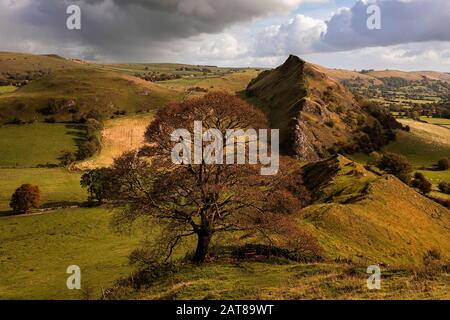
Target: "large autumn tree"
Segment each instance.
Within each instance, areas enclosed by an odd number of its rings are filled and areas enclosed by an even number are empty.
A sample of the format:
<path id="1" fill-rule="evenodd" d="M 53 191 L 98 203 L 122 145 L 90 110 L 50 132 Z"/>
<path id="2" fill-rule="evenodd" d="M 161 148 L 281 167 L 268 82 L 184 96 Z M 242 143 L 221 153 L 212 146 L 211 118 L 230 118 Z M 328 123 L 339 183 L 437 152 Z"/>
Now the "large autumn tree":
<path id="1" fill-rule="evenodd" d="M 165 251 L 167 258 L 184 238 L 194 236 L 198 239 L 192 262 L 203 263 L 207 258 L 211 240 L 215 235 L 226 232 L 241 231 L 260 235 L 268 241 L 289 237 L 292 246 L 301 245 L 302 235 L 296 232 L 295 224 L 291 222 L 292 214 L 298 211 L 308 198 L 308 193 L 302 185 L 301 167 L 292 159 L 282 159 L 278 173 L 274 175 L 262 176 L 260 172 L 261 165 L 239 164 L 207 164 L 204 160 L 196 164 L 192 163 L 176 164 L 172 161 L 171 154 L 175 143 L 170 139 L 173 131 L 184 127 L 193 133 L 194 121 L 202 121 L 204 129 L 218 129 L 226 138 L 228 129 L 256 129 L 269 127 L 264 114 L 247 103 L 235 96 L 225 93 L 216 92 L 181 103 L 172 104 L 158 111 L 154 121 L 149 126 L 145 135 L 147 146 L 138 153 L 128 153 L 116 160 L 112 168 L 114 180 L 121 188 L 114 192 L 113 198 L 127 204 L 127 209 L 115 219 L 119 222 L 131 221 L 144 214 L 157 219 L 164 227 L 163 240 Z M 203 150 L 207 143 L 203 142 L 202 146 Z"/>

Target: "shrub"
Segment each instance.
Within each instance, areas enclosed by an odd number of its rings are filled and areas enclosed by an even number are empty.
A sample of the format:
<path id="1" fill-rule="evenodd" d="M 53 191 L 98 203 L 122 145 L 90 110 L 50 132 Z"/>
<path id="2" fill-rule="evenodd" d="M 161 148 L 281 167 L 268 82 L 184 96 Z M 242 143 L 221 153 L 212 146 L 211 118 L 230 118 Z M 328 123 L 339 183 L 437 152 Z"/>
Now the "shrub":
<path id="1" fill-rule="evenodd" d="M 409 184 L 411 178 L 411 174 L 412 168 L 407 159 L 403 156 L 397 154 L 391 153 L 385 153 L 381 158 L 376 166 L 388 173 L 394 175 L 405 183 Z"/>
<path id="2" fill-rule="evenodd" d="M 21 125 L 26 124 L 26 121 L 20 118 L 16 117 L 11 121 L 7 123 L 10 124 Z"/>
<path id="3" fill-rule="evenodd" d="M 284 258 L 292 261 L 303 262 L 316 262 L 322 260 L 322 250 L 318 244 L 315 239 L 310 243 L 308 245 L 301 249 L 294 248 L 290 249 L 260 244 L 247 244 L 243 246 L 237 247 L 232 250 L 232 255 L 238 258 L 243 259 L 247 259 L 252 257 L 253 255 L 258 256 L 264 256 L 267 258 L 272 256 L 277 257 Z M 310 241 L 309 237 L 306 241 Z"/>
<path id="4" fill-rule="evenodd" d="M 83 160 L 93 156 L 100 150 L 101 146 L 99 139 L 95 136 L 89 136 L 86 141 L 81 142 L 79 145 L 77 157 L 78 160 Z"/>
<path id="5" fill-rule="evenodd" d="M 442 159 L 440 159 L 437 164 L 437 166 L 440 170 L 444 171 L 449 169 L 450 167 L 450 159 L 446 158 Z"/>
<path id="6" fill-rule="evenodd" d="M 450 199 L 435 198 L 434 200 L 438 203 L 447 208 L 450 208 Z"/>
<path id="7" fill-rule="evenodd" d="M 100 204 L 102 204 L 103 200 L 108 197 L 109 194 L 112 193 L 115 186 L 114 181 L 111 177 L 112 170 L 108 168 L 97 168 L 99 169 L 94 169 L 82 175 L 80 183 L 81 186 L 88 189 L 88 195 L 89 193 L 88 201 L 91 202 L 95 200 Z"/>
<path id="8" fill-rule="evenodd" d="M 329 120 L 328 120 L 325 122 L 325 126 L 326 125 L 331 128 L 333 128 L 335 125 L 334 121 L 331 119 Z"/>
<path id="9" fill-rule="evenodd" d="M 62 107 L 62 103 L 57 101 L 53 99 L 52 99 L 48 101 L 48 105 L 45 107 L 37 110 L 37 112 L 38 112 L 45 116 L 49 116 L 57 114 L 61 109 Z"/>
<path id="10" fill-rule="evenodd" d="M 441 254 L 439 250 L 435 249 L 431 249 L 426 252 L 423 257 L 423 261 L 425 265 L 428 265 L 441 259 Z"/>
<path id="11" fill-rule="evenodd" d="M 96 110 L 91 110 L 83 117 L 87 120 L 88 119 L 94 119 L 101 122 L 102 121 L 102 117 L 100 113 Z"/>
<path id="12" fill-rule="evenodd" d="M 15 213 L 25 213 L 32 208 L 39 208 L 41 204 L 40 191 L 38 187 L 30 184 L 24 184 L 17 189 L 11 197 L 10 206 Z"/>
<path id="13" fill-rule="evenodd" d="M 89 118 L 86 122 L 86 128 L 87 134 L 88 136 L 92 136 L 96 134 L 99 131 L 103 129 L 103 123 L 99 121 L 92 118 Z"/>
<path id="14" fill-rule="evenodd" d="M 426 194 L 430 193 L 432 189 L 432 185 L 425 177 L 422 173 L 416 172 L 414 178 L 414 179 L 412 182 L 412 186 L 415 188 L 419 189 L 421 193 Z"/>
<path id="15" fill-rule="evenodd" d="M 70 151 L 61 151 L 60 155 L 58 158 L 59 161 L 62 166 L 66 167 L 70 165 L 76 161 L 76 154 Z"/>
<path id="16" fill-rule="evenodd" d="M 445 182 L 441 182 L 439 185 L 439 190 L 443 193 L 450 194 L 450 183 Z"/>

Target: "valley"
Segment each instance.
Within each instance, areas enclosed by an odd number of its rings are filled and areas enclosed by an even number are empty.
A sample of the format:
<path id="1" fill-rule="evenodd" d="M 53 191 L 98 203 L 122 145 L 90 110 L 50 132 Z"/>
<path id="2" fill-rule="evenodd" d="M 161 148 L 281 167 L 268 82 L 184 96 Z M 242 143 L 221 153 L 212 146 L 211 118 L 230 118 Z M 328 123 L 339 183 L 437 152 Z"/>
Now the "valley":
<path id="1" fill-rule="evenodd" d="M 175 64 L 102 64 L 48 55 L 0 53 L 0 274 L 0 299 L 450 299 L 450 211 L 441 200 L 450 200 L 450 196 L 439 189 L 440 182 L 450 183 L 450 170 L 437 168 L 438 161 L 450 158 L 450 121 L 445 113 L 449 110 L 450 74 L 432 72 L 366 71 L 359 72 L 331 69 L 311 64 L 292 55 L 277 69 L 237 68 Z M 140 248 L 156 248 L 164 229 L 162 223 L 146 217 L 140 218 L 127 230 L 116 231 L 113 224 L 116 214 L 123 209 L 108 199 L 99 205 L 88 200 L 88 191 L 79 184 L 82 175 L 99 168 L 111 167 L 122 154 L 147 146 L 146 129 L 168 104 L 189 101 L 218 91 L 236 95 L 264 112 L 272 128 L 280 129 L 283 157 L 289 157 L 302 166 L 302 181 L 298 181 L 310 196 L 303 205 L 295 208 L 295 224 L 319 243 L 321 259 L 306 261 L 301 253 L 294 257 L 290 247 L 277 248 L 267 254 L 257 236 L 240 231 L 214 235 L 209 261 L 200 266 L 193 265 L 187 260 L 195 249 L 194 239 L 187 238 L 160 270 L 130 264 Z M 399 178 L 380 169 L 375 160 L 388 152 L 405 157 L 411 168 L 410 174 L 421 172 L 432 185 L 429 193 L 425 194 Z M 16 188 L 26 183 L 38 186 L 41 193 L 41 207 L 32 209 L 26 214 L 18 214 L 10 209 L 10 199 Z M 366 288 L 367 265 L 381 264 L 383 272 L 382 290 L 372 291 Z M 83 276 L 83 290 L 66 290 L 66 267 L 73 264 L 80 266 Z M 88 155 L 81 153 L 82 147 L 94 141 L 95 136 L 101 146 Z M 66 164 L 61 159 L 62 151 L 72 156 Z M 283 201 L 274 198 L 265 200 L 282 207 Z"/>

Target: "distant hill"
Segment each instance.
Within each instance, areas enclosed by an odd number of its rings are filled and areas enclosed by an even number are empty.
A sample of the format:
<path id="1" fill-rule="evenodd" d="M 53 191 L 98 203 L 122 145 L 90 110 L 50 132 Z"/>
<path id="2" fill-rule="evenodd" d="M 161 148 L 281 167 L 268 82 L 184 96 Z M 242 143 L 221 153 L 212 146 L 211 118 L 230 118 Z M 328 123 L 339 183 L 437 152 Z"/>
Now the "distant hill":
<path id="1" fill-rule="evenodd" d="M 9 73 L 10 75 L 21 74 L 31 74 L 34 72 L 45 72 L 71 68 L 78 66 L 75 62 L 68 60 L 56 55 L 37 55 L 20 53 L 0 52 L 0 76 L 6 77 Z"/>
<path id="2" fill-rule="evenodd" d="M 73 117 L 95 110 L 99 112 L 103 117 L 107 118 L 117 113 L 132 113 L 157 109 L 171 101 L 181 99 L 182 94 L 168 88 L 132 76 L 128 74 L 105 69 L 97 65 L 83 64 L 51 55 L 42 56 L 11 53 L 0 53 L 0 78 L 18 87 L 18 89 L 0 95 L 0 124 L 15 121 L 25 122 L 40 121 L 51 118 L 57 121 L 71 121 Z"/>
<path id="3" fill-rule="evenodd" d="M 372 70 L 365 72 L 352 71 L 348 70 L 327 68 L 315 65 L 316 67 L 329 76 L 334 79 L 341 82 L 347 80 L 353 80 L 358 79 L 364 82 L 370 82 L 376 85 L 381 84 L 383 79 L 388 78 L 400 78 L 404 80 L 411 81 L 419 81 L 425 79 L 437 81 L 438 80 L 450 83 L 450 73 L 431 71 L 411 71 L 411 72 L 395 70 Z"/>
<path id="4" fill-rule="evenodd" d="M 342 156 L 337 156 L 330 159 L 310 164 L 305 166 L 305 180 L 315 197 L 315 203 L 304 210 L 303 219 L 314 226 L 314 229 L 329 257 L 347 259 L 357 262 L 372 263 L 381 263 L 397 265 L 421 265 L 423 256 L 429 250 L 435 249 L 441 252 L 443 262 L 450 257 L 450 211 L 415 191 L 393 176 L 380 176 L 368 171 L 362 166 Z"/>
<path id="5" fill-rule="evenodd" d="M 369 111 L 364 108 L 354 97 L 351 92 L 338 82 L 323 72 L 323 68 L 306 62 L 295 56 L 290 56 L 284 64 L 275 69 L 263 72 L 248 85 L 246 95 L 250 101 L 262 108 L 269 117 L 272 127 L 280 129 L 281 146 L 283 151 L 306 161 L 317 160 L 344 149 L 357 149 L 361 146 L 370 150 L 370 146 L 373 142 L 373 138 L 384 137 L 383 127 L 389 125 L 389 121 L 378 122 Z M 385 141 L 379 141 L 382 145 Z"/>
<path id="6" fill-rule="evenodd" d="M 11 122 L 19 123 L 49 120 L 58 122 L 68 121 L 92 110 L 96 110 L 105 118 L 120 114 L 132 114 L 154 110 L 165 105 L 171 101 L 177 101 L 215 90 L 223 90 L 235 93 L 244 90 L 250 80 L 259 74 L 260 69 L 240 68 L 222 68 L 214 66 L 206 66 L 166 63 L 130 64 L 103 64 L 76 59 L 68 59 L 55 55 L 37 55 L 18 53 L 0 52 L 0 125 Z M 152 76 L 166 80 L 155 82 L 143 80 Z"/>

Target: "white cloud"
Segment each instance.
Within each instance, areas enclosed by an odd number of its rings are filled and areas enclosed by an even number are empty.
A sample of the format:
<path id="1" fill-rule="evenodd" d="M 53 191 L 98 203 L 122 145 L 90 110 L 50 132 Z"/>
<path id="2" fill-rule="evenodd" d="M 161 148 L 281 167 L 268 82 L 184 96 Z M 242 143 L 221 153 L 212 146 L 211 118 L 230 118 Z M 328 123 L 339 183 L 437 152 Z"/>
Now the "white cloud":
<path id="1" fill-rule="evenodd" d="M 296 15 L 295 17 L 280 25 L 273 25 L 266 28 L 256 36 L 253 52 L 254 56 L 274 56 L 285 55 L 289 53 L 305 54 L 314 51 L 314 48 L 319 44 L 321 34 L 326 31 L 326 24 L 322 20 L 316 19 L 302 15 Z"/>

